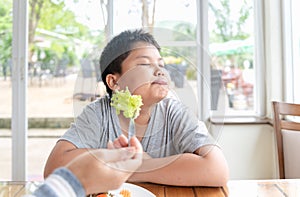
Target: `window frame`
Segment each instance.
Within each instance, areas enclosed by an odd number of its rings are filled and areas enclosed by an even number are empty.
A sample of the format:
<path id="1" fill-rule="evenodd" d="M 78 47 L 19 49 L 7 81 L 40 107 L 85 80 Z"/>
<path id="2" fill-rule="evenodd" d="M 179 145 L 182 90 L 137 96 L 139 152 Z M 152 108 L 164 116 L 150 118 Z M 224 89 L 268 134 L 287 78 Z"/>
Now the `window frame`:
<path id="1" fill-rule="evenodd" d="M 283 94 L 284 101 L 292 103 L 294 103 L 296 99 L 294 94 L 295 88 L 295 84 L 294 72 L 295 74 L 294 66 L 295 62 L 294 64 L 293 34 L 293 24 L 292 19 L 293 21 L 292 12 L 293 12 L 292 5 L 292 0 L 287 0 L 282 2 L 282 15 L 281 15 L 283 23 L 283 40 L 283 61 L 284 65 L 283 70 L 284 71 L 283 82 L 284 91 Z"/>

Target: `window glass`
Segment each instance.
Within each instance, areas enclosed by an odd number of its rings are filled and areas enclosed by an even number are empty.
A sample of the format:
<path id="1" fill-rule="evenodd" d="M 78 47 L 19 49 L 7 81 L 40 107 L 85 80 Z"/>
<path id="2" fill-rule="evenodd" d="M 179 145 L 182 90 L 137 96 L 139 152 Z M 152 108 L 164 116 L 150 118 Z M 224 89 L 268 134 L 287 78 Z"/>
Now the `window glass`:
<path id="1" fill-rule="evenodd" d="M 254 59 L 254 28 L 253 23 L 254 19 L 253 8 L 253 1 L 251 0 L 242 1 L 224 0 L 209 0 L 208 18 L 209 38 L 209 53 L 211 61 L 211 110 L 213 110 L 213 114 L 217 114 L 221 111 L 225 110 L 226 115 L 253 115 L 254 113 L 255 95 L 255 69 L 257 69 Z"/>
<path id="2" fill-rule="evenodd" d="M 10 118 L 12 111 L 11 107 L 12 101 L 11 77 L 12 63 L 12 26 L 12 0 L 5 0 L 0 2 L 0 38 L 0 90 L 1 94 L 0 99 L 0 118 Z"/>
<path id="3" fill-rule="evenodd" d="M 165 61 L 166 67 L 170 74 L 172 91 L 171 96 L 175 96 L 188 106 L 189 106 L 197 113 L 197 87 L 197 71 L 196 64 L 197 60 L 196 39 L 197 9 L 195 0 L 163 0 L 151 1 L 129 0 L 116 0 L 114 2 L 113 31 L 115 35 L 124 30 L 145 27 L 153 27 L 149 29 L 162 48 L 161 53 Z M 146 2 L 147 3 L 143 6 L 142 2 Z M 170 5 L 172 5 L 172 9 L 170 9 Z"/>
<path id="4" fill-rule="evenodd" d="M 90 1 L 56 1 L 46 0 L 41 4 L 36 5 L 35 9 L 31 8 L 32 3 L 28 5 L 29 17 L 29 42 L 28 59 L 29 63 L 28 72 L 28 104 L 27 109 L 29 118 L 38 120 L 33 125 L 29 123 L 29 127 L 33 127 L 44 128 L 39 130 L 33 129 L 30 130 L 30 136 L 37 135 L 28 139 L 28 180 L 42 180 L 43 176 L 43 170 L 46 160 L 58 137 L 66 131 L 70 124 L 86 105 L 97 97 L 102 95 L 101 88 L 96 89 L 101 86 L 99 79 L 99 68 L 98 63 L 100 50 L 98 50 L 104 42 L 105 38 L 103 29 L 104 27 L 101 12 L 101 6 L 100 2 L 96 0 Z M 40 155 L 35 151 L 31 149 L 38 146 L 45 154 Z M 49 139 L 41 139 L 40 136 L 44 136 Z M 32 24 L 37 24 L 37 26 L 32 26 Z"/>
<path id="5" fill-rule="evenodd" d="M 300 8 L 300 2 L 296 0 L 291 0 L 291 16 L 292 34 L 292 64 L 293 66 L 291 76 L 292 74 L 293 82 L 293 94 L 292 98 L 293 102 L 298 103 L 300 103 L 300 90 L 299 92 L 300 86 L 300 80 L 299 76 L 300 70 L 300 44 L 299 46 L 300 38 L 300 28 L 297 20 L 300 16 L 299 10 Z"/>
<path id="6" fill-rule="evenodd" d="M 114 12 L 113 21 L 114 34 L 117 34 L 122 31 L 126 29 L 136 28 L 144 26 L 145 27 L 153 26 L 176 30 L 176 26 L 182 24 L 191 24 L 195 25 L 197 19 L 196 4 L 196 0 L 152 0 L 148 1 L 132 0 L 115 0 L 113 5 Z M 170 5 L 172 5 L 172 9 L 170 9 Z M 142 5 L 144 1 L 145 5 Z"/>
<path id="7" fill-rule="evenodd" d="M 96 91 L 97 81 L 99 78 L 98 60 L 99 50 L 96 49 L 104 43 L 103 20 L 99 20 L 101 11 L 101 7 L 99 1 L 47 1 L 33 9 L 30 6 L 34 4 L 29 4 L 29 39 L 29 52 L 28 59 L 29 63 L 28 72 L 28 116 L 35 118 L 55 118 L 59 117 L 66 118 L 70 118 L 81 112 L 82 107 L 98 95 Z M 40 18 L 38 16 L 40 10 Z M 37 24 L 37 26 L 30 25 Z"/>
<path id="8" fill-rule="evenodd" d="M 96 97 L 104 94 L 103 87 L 99 78 L 99 71 L 98 62 L 100 53 L 107 40 L 106 33 L 108 14 L 107 1 L 92 0 L 88 1 L 57 1 L 45 0 L 41 9 L 40 16 L 31 9 L 29 4 L 28 11 L 31 12 L 29 20 L 28 79 L 28 104 L 27 109 L 29 118 L 54 118 L 58 121 L 62 119 L 78 115 L 83 107 Z M 208 21 L 210 36 L 209 54 L 211 58 L 211 88 L 211 109 L 217 112 L 225 107 L 229 114 L 250 114 L 254 109 L 254 93 L 255 87 L 254 70 L 256 66 L 254 62 L 253 7 L 253 0 L 238 1 L 230 0 L 209 0 Z M 153 26 L 153 33 L 162 47 L 162 54 L 165 59 L 166 69 L 170 71 L 170 76 L 175 92 L 180 99 L 197 113 L 198 107 L 197 92 L 198 78 L 196 63 L 198 58 L 196 42 L 197 8 L 197 0 L 161 0 L 151 1 L 129 0 L 113 0 L 113 34 L 115 35 L 126 29 L 137 28 L 144 26 Z M 2 0 L 0 4 L 0 93 L 0 118 L 11 117 L 11 64 L 12 12 L 12 0 Z M 37 161 L 33 151 L 28 164 L 29 169 L 36 169 L 36 171 L 29 170 L 28 174 L 33 178 L 41 179 L 45 158 Z M 38 138 L 28 141 L 29 147 L 41 146 L 36 143 L 42 139 Z M 44 143 L 44 152 L 50 152 L 49 146 Z M 57 133 L 53 136 L 53 144 L 61 133 Z M 39 127 L 60 125 L 47 125 L 34 125 Z M 34 11 L 39 11 L 39 7 L 35 7 Z M 299 48 L 295 48 L 295 53 L 299 52 Z M 142 2 L 146 3 L 143 10 Z M 295 10 L 292 14 L 298 14 Z M 6 165 L 3 169 L 7 169 Z"/>
<path id="9" fill-rule="evenodd" d="M 4 0 L 0 2 L 0 153 L 1 151 L 0 166 L 1 172 L 0 179 L 5 180 L 9 180 L 11 176 L 11 153 L 12 155 L 11 146 L 12 144 L 10 135 L 11 133 L 11 127 L 9 119 L 11 119 L 12 113 L 12 86 L 11 81 L 12 59 L 12 0 Z"/>
<path id="10" fill-rule="evenodd" d="M 108 1 L 93 0 L 89 1 L 56 1 L 46 0 L 32 9 L 33 3 L 28 4 L 29 19 L 28 62 L 28 96 L 27 109 L 28 117 L 32 120 L 39 120 L 32 125 L 29 121 L 29 127 L 48 127 L 55 128 L 68 125 L 65 121 L 78 115 L 84 106 L 99 96 L 103 95 L 103 85 L 99 79 L 99 69 L 98 62 L 101 50 L 107 41 L 108 15 Z M 168 38 L 159 40 L 162 47 L 162 52 L 166 58 L 168 70 L 175 69 L 178 77 L 172 76 L 172 83 L 181 99 L 188 98 L 183 96 L 187 88 L 190 94 L 196 89 L 194 72 L 195 58 L 195 46 L 196 2 L 192 0 L 167 0 L 147 1 L 147 10 L 143 11 L 141 1 L 137 0 L 115 0 L 113 4 L 113 33 L 116 34 L 123 30 L 145 26 L 154 26 L 156 30 L 162 28 L 172 32 L 172 36 L 165 37 L 159 31 L 153 31 L 154 34 L 159 34 L 159 38 Z M 0 103 L 8 108 L 1 107 L 1 115 L 11 116 L 10 61 L 11 53 L 5 59 L 2 52 L 10 52 L 11 27 L 0 32 L 1 61 L 3 60 L 5 64 L 1 62 L 1 91 L 5 91 L 0 98 Z M 30 179 L 41 179 L 45 159 L 36 158 L 37 154 L 31 152 L 28 156 L 28 175 Z M 11 11 L 1 15 L 1 28 L 7 24 L 11 26 L 12 20 L 11 16 L 12 0 L 1 1 L 0 15 L 5 10 Z M 50 137 L 54 140 L 60 133 L 46 129 L 37 134 Z M 48 151 L 46 142 L 42 146 L 35 143 L 36 139 L 28 140 L 28 147 L 39 146 L 39 150 Z M 4 42 L 3 35 L 7 36 L 7 46 Z M 172 42 L 185 41 L 177 45 Z M 191 104 L 195 105 L 197 101 L 193 100 Z M 172 9 L 169 8 L 172 3 Z M 54 118 L 52 122 L 48 121 Z"/>

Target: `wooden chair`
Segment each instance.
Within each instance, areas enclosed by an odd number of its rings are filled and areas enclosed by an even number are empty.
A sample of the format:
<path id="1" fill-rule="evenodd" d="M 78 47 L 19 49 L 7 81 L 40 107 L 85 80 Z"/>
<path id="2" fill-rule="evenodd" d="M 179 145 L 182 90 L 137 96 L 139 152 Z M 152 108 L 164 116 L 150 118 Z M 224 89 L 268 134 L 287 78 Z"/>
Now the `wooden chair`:
<path id="1" fill-rule="evenodd" d="M 293 120 L 290 116 L 296 117 L 297 115 L 300 119 L 300 104 L 296 104 L 279 102 L 274 101 L 272 102 L 273 112 L 273 124 L 276 135 L 277 147 L 278 154 L 279 170 L 279 175 L 281 179 L 288 178 L 294 178 L 289 176 L 291 175 L 300 178 L 300 174 L 296 174 L 300 172 L 299 166 L 299 162 L 300 159 L 298 159 L 298 162 L 291 162 L 290 159 L 294 159 L 296 155 L 296 157 L 300 158 L 300 154 L 296 152 L 300 149 L 300 124 L 300 123 Z M 287 168 L 287 162 L 295 166 L 298 172 L 297 173 L 293 172 L 289 172 L 289 174 L 287 177 L 287 171 L 290 171 L 290 168 Z M 292 154 L 286 151 L 295 152 L 297 153 L 293 156 L 290 155 Z M 295 148 L 298 147 L 298 150 Z M 292 146 L 294 147 L 287 147 Z"/>

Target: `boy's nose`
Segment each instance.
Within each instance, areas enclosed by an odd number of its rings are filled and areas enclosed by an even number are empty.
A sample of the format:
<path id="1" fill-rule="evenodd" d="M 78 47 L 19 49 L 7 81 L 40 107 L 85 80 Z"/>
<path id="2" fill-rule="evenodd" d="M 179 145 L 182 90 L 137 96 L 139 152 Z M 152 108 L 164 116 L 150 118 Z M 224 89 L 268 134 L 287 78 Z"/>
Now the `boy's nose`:
<path id="1" fill-rule="evenodd" d="M 155 76 L 164 76 L 164 72 L 160 69 L 158 69 L 160 68 L 156 69 L 155 74 Z"/>

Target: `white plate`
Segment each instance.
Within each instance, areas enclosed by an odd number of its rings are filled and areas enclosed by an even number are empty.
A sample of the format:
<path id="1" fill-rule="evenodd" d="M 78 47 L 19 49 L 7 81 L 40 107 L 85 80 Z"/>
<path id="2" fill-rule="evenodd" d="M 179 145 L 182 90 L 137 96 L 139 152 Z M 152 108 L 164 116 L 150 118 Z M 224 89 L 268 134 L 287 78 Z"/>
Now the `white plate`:
<path id="1" fill-rule="evenodd" d="M 130 191 L 131 193 L 131 197 L 155 197 L 155 195 L 151 192 L 147 190 L 146 189 L 136 185 L 128 183 L 124 183 L 119 189 L 110 191 L 110 193 L 115 194 L 119 194 L 119 193 L 122 189 L 126 189 Z"/>

